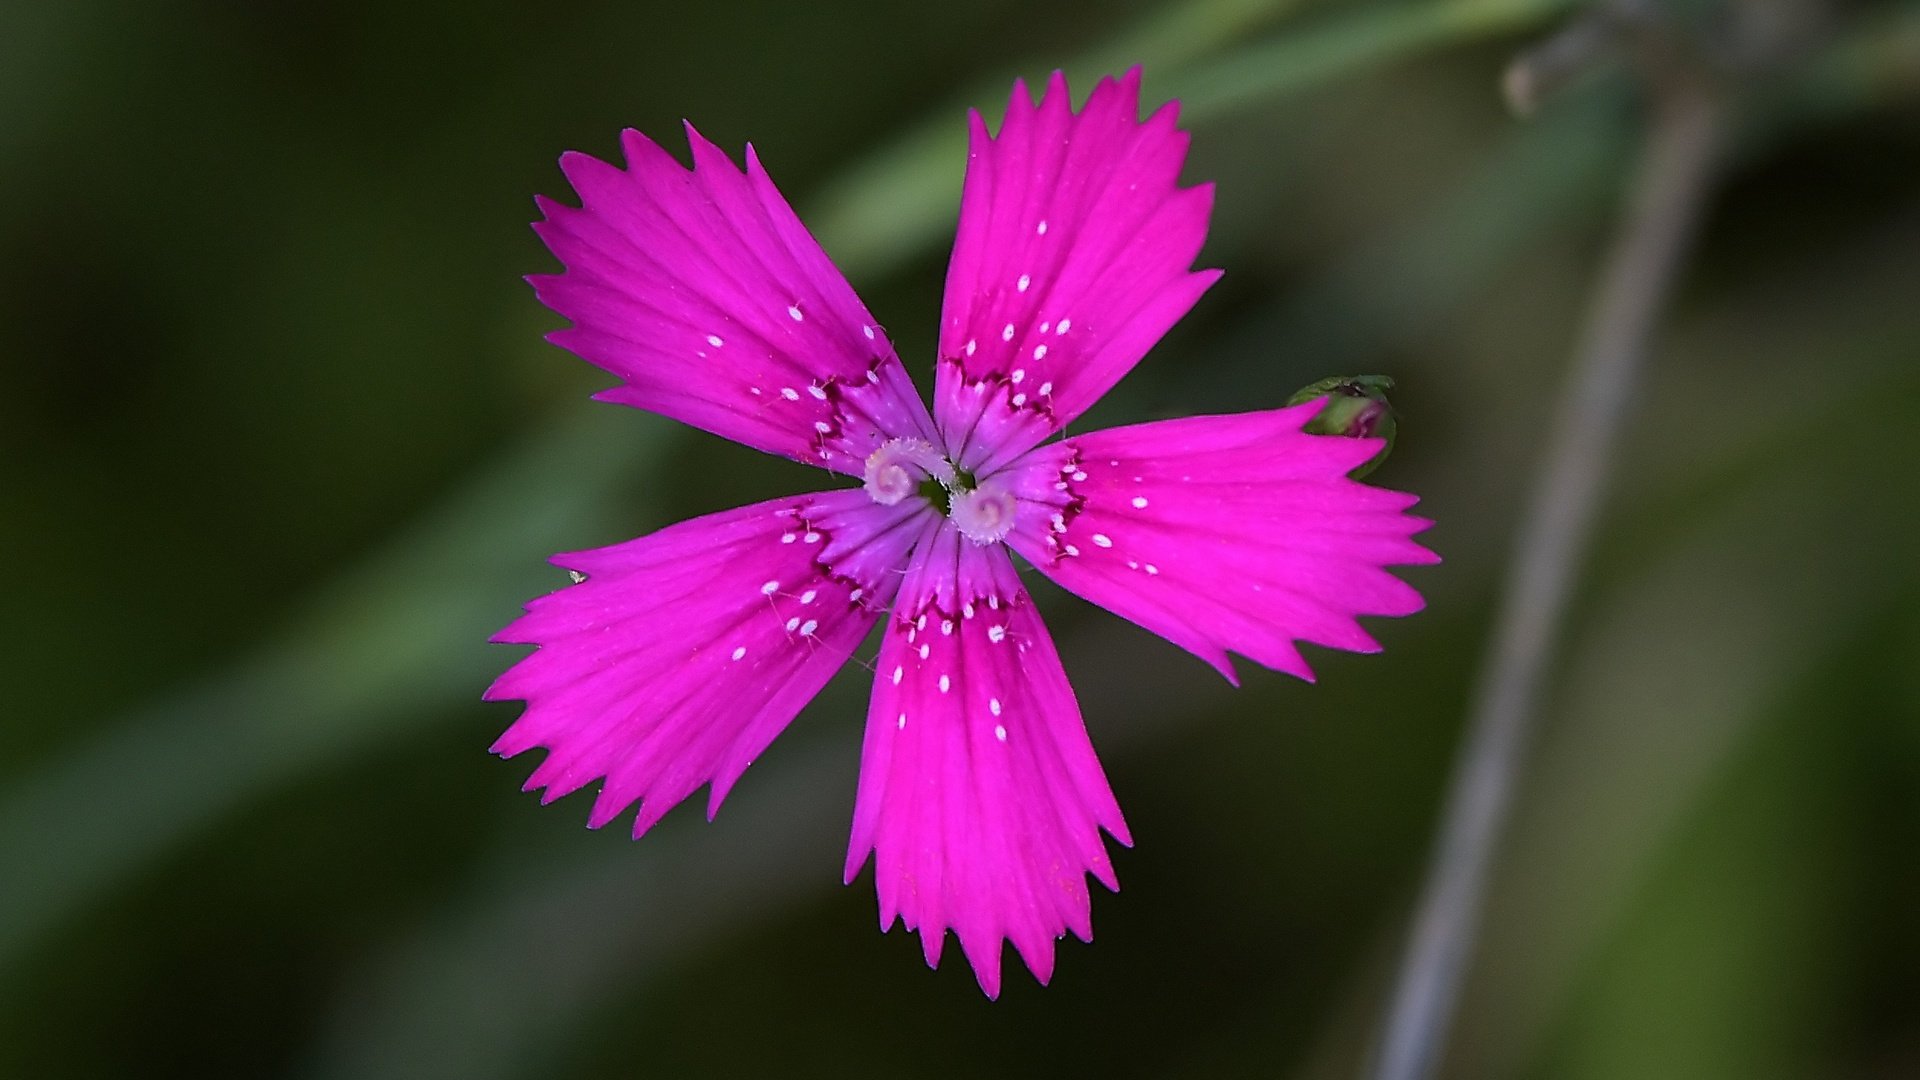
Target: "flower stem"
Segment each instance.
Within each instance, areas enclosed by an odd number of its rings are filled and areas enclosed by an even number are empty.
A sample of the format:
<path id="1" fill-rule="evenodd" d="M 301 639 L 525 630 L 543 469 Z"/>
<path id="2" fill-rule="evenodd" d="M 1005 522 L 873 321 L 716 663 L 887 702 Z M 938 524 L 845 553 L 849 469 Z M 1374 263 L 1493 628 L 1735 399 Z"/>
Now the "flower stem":
<path id="1" fill-rule="evenodd" d="M 1701 71 L 1650 71 L 1654 111 L 1618 234 L 1599 280 L 1553 427 L 1552 444 L 1535 481 L 1469 716 L 1468 738 L 1451 778 L 1447 804 L 1371 1073 L 1378 1080 L 1422 1080 L 1437 1073 L 1463 974 L 1475 942 L 1489 869 L 1509 810 L 1514 782 L 1573 581 L 1582 563 L 1634 385 L 1656 323 L 1693 237 L 1713 178 L 1726 107 L 1720 87 Z"/>

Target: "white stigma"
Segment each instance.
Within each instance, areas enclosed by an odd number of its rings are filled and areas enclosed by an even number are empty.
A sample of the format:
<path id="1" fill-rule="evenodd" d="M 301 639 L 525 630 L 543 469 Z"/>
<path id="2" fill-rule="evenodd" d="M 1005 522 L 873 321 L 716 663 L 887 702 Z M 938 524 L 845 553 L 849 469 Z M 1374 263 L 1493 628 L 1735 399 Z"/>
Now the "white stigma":
<path id="1" fill-rule="evenodd" d="M 877 504 L 892 506 L 917 492 L 921 483 L 929 477 L 950 484 L 953 478 L 952 466 L 925 440 L 913 438 L 897 438 L 888 441 L 869 455 L 865 464 L 864 489 Z"/>
<path id="2" fill-rule="evenodd" d="M 985 545 L 1001 541 L 1013 530 L 1018 503 L 1011 492 L 990 481 L 971 491 L 954 490 L 951 494 L 950 517 L 963 535 L 976 544 Z"/>

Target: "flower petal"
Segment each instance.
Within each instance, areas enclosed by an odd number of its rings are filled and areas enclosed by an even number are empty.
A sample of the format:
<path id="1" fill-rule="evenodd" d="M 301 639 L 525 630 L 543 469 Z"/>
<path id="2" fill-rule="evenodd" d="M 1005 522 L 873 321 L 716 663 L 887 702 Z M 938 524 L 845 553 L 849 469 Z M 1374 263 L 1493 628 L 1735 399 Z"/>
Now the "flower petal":
<path id="1" fill-rule="evenodd" d="M 948 927 L 953 928 L 984 992 L 991 998 L 999 993 L 1001 942 L 1008 938 L 1043 985 L 1051 976 L 1054 941 L 1068 930 L 1091 941 L 1090 902 L 1085 876 L 1090 871 L 1111 890 L 1118 887 L 1099 829 L 1130 845 L 1130 837 L 1094 752 L 1051 640 L 1003 547 L 974 545 L 949 525 L 916 551 L 883 639 L 867 728 L 845 878 L 850 882 L 873 851 L 882 928 L 897 918 L 920 933 L 927 962 L 936 966 Z"/>
<path id="2" fill-rule="evenodd" d="M 625 171 L 577 151 L 563 155 L 560 165 L 584 203 L 578 210 L 541 197 L 537 202 L 546 219 L 533 226 L 566 268 L 563 274 L 530 277 L 541 301 L 575 323 L 549 339 L 624 380 L 597 398 L 654 411 L 750 446 L 857 476 L 867 453 L 891 436 L 929 437 L 931 422 L 887 337 L 781 196 L 749 146 L 746 172 L 688 126 L 695 167 L 690 171 L 638 131 L 624 131 Z"/>
<path id="3" fill-rule="evenodd" d="M 1299 641 L 1365 653 L 1379 648 L 1354 619 L 1356 615 L 1411 615 L 1424 605 L 1418 593 L 1383 567 L 1438 562 L 1437 556 L 1410 538 L 1431 523 L 1405 513 L 1417 498 L 1359 483 L 1345 475 L 1379 450 L 1379 440 L 1309 435 L 1300 430 L 1325 401 L 1278 410 L 1167 421 L 1084 434 L 1034 451 L 1002 476 L 1018 493 L 1020 510 L 1008 543 L 1058 584 L 1192 651 L 1237 682 L 1226 650 L 1311 681 L 1313 675 L 1293 643 Z"/>
<path id="4" fill-rule="evenodd" d="M 1018 82 L 998 137 L 989 137 L 978 113 L 970 114 L 970 151 L 956 241 L 946 281 L 934 413 L 956 463 L 978 474 L 989 473 L 1078 417 L 1140 360 L 1218 277 L 1218 271 L 1188 272 L 1207 234 L 1213 186 L 1177 187 L 1189 137 L 1175 128 L 1177 103 L 1168 103 L 1143 124 L 1138 119 L 1139 70 L 1102 81 L 1076 114 L 1063 76 L 1055 72 L 1038 107 Z"/>
<path id="5" fill-rule="evenodd" d="M 711 781 L 710 818 L 736 779 L 840 667 L 893 598 L 908 551 L 939 519 L 923 506 L 880 507 L 858 489 L 770 501 L 689 521 L 623 544 L 554 557 L 585 580 L 535 601 L 494 640 L 540 645 L 488 688 L 487 699 L 524 699 L 529 707 L 492 748 L 508 758 L 536 745 L 550 750 L 525 787 L 546 789 L 544 803 L 605 777 L 588 822 L 596 829 L 642 799 L 633 832 L 636 838 L 699 786 Z"/>

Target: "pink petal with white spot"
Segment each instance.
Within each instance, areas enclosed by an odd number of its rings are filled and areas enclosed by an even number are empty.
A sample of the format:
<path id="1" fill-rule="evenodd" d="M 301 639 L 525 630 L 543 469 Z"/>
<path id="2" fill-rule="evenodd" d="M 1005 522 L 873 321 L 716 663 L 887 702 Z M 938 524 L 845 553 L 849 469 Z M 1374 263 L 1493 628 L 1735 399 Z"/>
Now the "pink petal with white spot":
<path id="1" fill-rule="evenodd" d="M 953 928 L 985 994 L 999 995 L 1002 941 L 1010 940 L 1041 984 L 1051 977 L 1055 941 L 1067 931 L 1091 941 L 1089 872 L 1112 890 L 1118 885 L 1099 830 L 1132 843 L 1086 732 L 1076 701 L 1046 630 L 1002 546 L 975 546 L 949 525 L 916 551 L 883 639 L 863 750 L 859 788 L 845 874 L 850 883 L 872 851 L 882 928 L 899 918 L 909 930 L 919 930 L 928 965 L 937 965 L 948 928 Z"/>
<path id="2" fill-rule="evenodd" d="M 564 274 L 529 277 L 543 303 L 575 322 L 549 339 L 624 380 L 595 397 L 654 411 L 750 446 L 857 476 L 866 455 L 889 437 L 930 435 L 932 424 L 888 338 L 782 197 L 749 146 L 746 171 L 688 126 L 695 168 L 688 169 L 636 130 L 624 131 L 625 171 L 577 151 L 563 155 L 560 166 L 583 199 L 579 210 L 542 198 L 537 201 L 546 219 L 533 226 L 566 268 Z"/>
<path id="3" fill-rule="evenodd" d="M 536 600 L 494 640 L 540 645 L 491 685 L 487 699 L 525 699 L 528 708 L 492 748 L 507 758 L 538 745 L 549 749 L 525 788 L 545 788 L 545 803 L 604 777 L 588 823 L 596 829 L 642 800 L 632 833 L 637 837 L 702 784 L 711 783 L 709 818 L 739 776 L 840 667 L 893 598 L 909 549 L 939 521 L 925 506 L 879 507 L 858 489 L 786 498 L 688 521 L 627 543 L 553 558 L 587 580 Z"/>
<path id="4" fill-rule="evenodd" d="M 1170 103 L 1140 123 L 1138 68 L 1120 80 L 1104 79 L 1076 114 L 1064 78 L 1056 71 L 1037 107 L 1017 82 L 999 135 L 990 138 L 978 113 L 970 114 L 970 149 L 957 237 L 946 281 L 934 410 L 956 463 L 978 474 L 990 473 L 1079 416 L 1136 364 L 1217 278 L 1218 271 L 1189 272 L 1207 233 L 1213 186 L 1177 187 L 1189 137 L 1175 128 L 1177 103 Z"/>
<path id="5" fill-rule="evenodd" d="M 1019 512 L 1009 543 L 1049 577 L 1070 590 L 1186 648 L 1237 682 L 1227 650 L 1311 681 L 1312 674 L 1294 641 L 1369 653 L 1380 648 L 1355 620 L 1362 615 L 1404 616 L 1424 606 L 1420 595 L 1384 567 L 1435 563 L 1439 558 L 1410 538 L 1431 523 L 1405 513 L 1418 499 L 1351 480 L 1345 474 L 1378 451 L 1380 440 L 1308 435 L 1299 430 L 1324 401 L 1274 411 L 1164 421 L 1091 433 L 1034 450 L 1000 478 L 1018 491 Z"/>

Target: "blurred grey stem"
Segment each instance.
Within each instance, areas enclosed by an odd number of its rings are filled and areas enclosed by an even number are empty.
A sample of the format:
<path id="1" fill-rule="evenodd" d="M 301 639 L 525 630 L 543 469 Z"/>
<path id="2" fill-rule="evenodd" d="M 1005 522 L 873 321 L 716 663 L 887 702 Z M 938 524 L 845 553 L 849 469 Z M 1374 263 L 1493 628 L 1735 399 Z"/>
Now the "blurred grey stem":
<path id="1" fill-rule="evenodd" d="M 1471 708 L 1467 743 L 1456 764 L 1443 820 L 1373 1066 L 1375 1080 L 1424 1080 L 1439 1071 L 1466 964 L 1477 934 L 1483 895 L 1569 592 L 1584 555 L 1636 379 L 1652 332 L 1695 232 L 1715 171 L 1726 105 L 1718 88 L 1704 72 L 1652 70 L 1653 115 L 1617 237 L 1602 273 L 1551 433 L 1551 442 L 1518 534 L 1517 548 Z"/>

